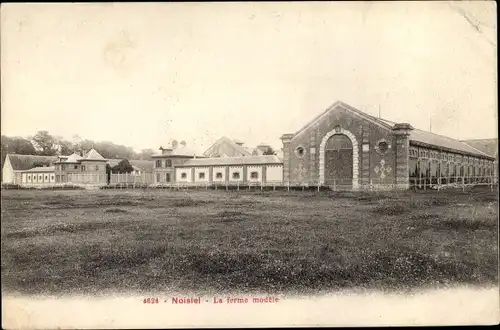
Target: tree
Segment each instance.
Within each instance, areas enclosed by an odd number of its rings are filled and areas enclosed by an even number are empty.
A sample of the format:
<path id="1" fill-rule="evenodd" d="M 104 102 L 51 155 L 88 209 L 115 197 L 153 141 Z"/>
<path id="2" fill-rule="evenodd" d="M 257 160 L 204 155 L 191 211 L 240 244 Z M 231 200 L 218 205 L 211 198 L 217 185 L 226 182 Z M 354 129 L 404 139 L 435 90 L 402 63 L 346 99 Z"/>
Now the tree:
<path id="1" fill-rule="evenodd" d="M 72 154 L 75 150 L 75 146 L 72 142 L 64 140 L 65 139 L 59 138 L 57 140 L 58 150 L 58 154 L 61 155 L 68 155 Z"/>
<path id="2" fill-rule="evenodd" d="M 111 171 L 114 173 L 130 173 L 134 170 L 132 166 L 127 159 L 123 159 L 116 165 L 111 168 Z"/>
<path id="3" fill-rule="evenodd" d="M 9 153 L 19 154 L 32 155 L 36 154 L 36 150 L 31 142 L 27 139 L 20 137 L 13 137 L 1 136 L 1 146 L 2 160 L 6 154 Z"/>
<path id="4" fill-rule="evenodd" d="M 152 155 L 156 153 L 155 152 L 153 149 L 142 149 L 140 153 L 137 156 L 138 159 L 145 160 L 150 160 Z"/>
<path id="5" fill-rule="evenodd" d="M 57 142 L 55 138 L 48 133 L 48 131 L 39 131 L 36 135 L 31 138 L 33 144 L 37 150 L 39 155 L 52 156 L 57 153 Z"/>

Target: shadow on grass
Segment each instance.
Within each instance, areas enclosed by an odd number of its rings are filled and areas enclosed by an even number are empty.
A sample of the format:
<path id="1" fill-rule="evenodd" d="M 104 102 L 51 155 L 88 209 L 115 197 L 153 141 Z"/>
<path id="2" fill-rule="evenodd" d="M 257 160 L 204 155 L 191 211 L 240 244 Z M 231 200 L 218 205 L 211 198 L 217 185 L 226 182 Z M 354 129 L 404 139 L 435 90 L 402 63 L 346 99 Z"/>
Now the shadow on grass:
<path id="1" fill-rule="evenodd" d="M 3 237 L 8 238 L 15 238 L 19 239 L 26 238 L 31 238 L 39 236 L 48 236 L 66 233 L 76 233 L 85 231 L 89 231 L 106 229 L 110 226 L 108 222 L 85 222 L 83 223 L 65 223 L 61 224 L 53 225 L 43 228 L 37 228 L 36 230 L 30 229 L 12 232 L 4 234 Z"/>
<path id="2" fill-rule="evenodd" d="M 238 211 L 223 210 L 225 211 L 218 212 L 215 216 L 216 220 L 217 218 L 219 222 L 236 222 L 245 221 L 250 219 L 250 215 L 246 213 Z"/>
<path id="3" fill-rule="evenodd" d="M 53 267 L 58 267 L 57 257 L 62 252 L 34 250 L 21 261 L 30 266 L 45 265 L 40 272 L 27 271 L 21 276 L 5 276 L 6 287 L 31 293 L 43 292 L 49 289 L 63 292 L 76 288 L 129 290 L 125 281 L 134 283 L 134 287 L 148 290 L 161 289 L 165 284 L 182 278 L 181 290 L 235 292 L 263 291 L 270 293 L 284 293 L 292 291 L 320 291 L 343 288 L 366 288 L 402 290 L 429 285 L 452 283 L 483 284 L 497 282 L 496 259 L 492 257 L 484 263 L 431 256 L 421 252 L 403 249 L 364 250 L 354 255 L 331 250 L 313 258 L 287 251 L 236 252 L 194 248 L 176 249 L 154 244 L 150 246 L 144 245 L 104 248 L 93 245 L 75 252 L 81 257 L 73 267 L 64 267 L 64 276 L 52 277 Z"/>

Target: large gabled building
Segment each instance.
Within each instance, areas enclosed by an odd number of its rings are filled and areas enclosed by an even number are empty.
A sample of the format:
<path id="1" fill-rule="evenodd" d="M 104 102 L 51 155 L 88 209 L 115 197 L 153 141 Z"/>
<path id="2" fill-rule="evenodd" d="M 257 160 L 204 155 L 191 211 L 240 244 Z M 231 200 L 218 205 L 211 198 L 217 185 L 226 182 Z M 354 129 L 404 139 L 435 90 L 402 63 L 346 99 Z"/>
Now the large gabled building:
<path id="1" fill-rule="evenodd" d="M 468 180 L 476 180 L 480 177 L 492 177 L 494 173 L 494 158 L 470 145 L 455 139 L 413 128 L 409 123 L 397 123 L 374 117 L 339 101 L 330 106 L 326 110 L 293 134 L 285 134 L 281 137 L 283 144 L 283 180 L 292 184 L 335 185 L 349 186 L 353 189 L 362 189 L 374 184 L 380 187 L 407 189 L 413 183 L 421 184 L 444 183 Z"/>

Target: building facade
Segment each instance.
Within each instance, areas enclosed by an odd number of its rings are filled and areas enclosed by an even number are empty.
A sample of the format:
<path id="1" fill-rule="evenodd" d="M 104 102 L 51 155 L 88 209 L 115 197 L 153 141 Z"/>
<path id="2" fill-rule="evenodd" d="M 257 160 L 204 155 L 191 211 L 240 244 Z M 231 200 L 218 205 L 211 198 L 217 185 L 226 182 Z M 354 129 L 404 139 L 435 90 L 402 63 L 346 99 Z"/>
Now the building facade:
<path id="1" fill-rule="evenodd" d="M 458 178 L 470 180 L 480 176 L 493 175 L 494 158 L 460 141 L 416 129 L 406 123 L 396 123 L 371 116 L 342 102 L 336 102 L 294 134 L 284 134 L 281 138 L 283 145 L 283 180 L 292 184 L 327 185 L 343 185 L 355 190 L 366 188 L 375 184 L 379 187 L 402 189 L 408 189 L 411 183 L 429 183 L 444 179 L 448 182 L 456 182 Z"/>
<path id="2" fill-rule="evenodd" d="M 58 161 L 54 163 L 55 169 L 55 183 L 63 184 L 67 183 L 76 184 L 99 185 L 106 185 L 108 180 L 107 179 L 106 168 L 107 160 L 102 157 L 95 149 L 91 149 L 90 151 L 81 156 L 75 153 L 66 157 L 61 157 Z"/>
<path id="3" fill-rule="evenodd" d="M 166 148 L 160 147 L 161 153 L 153 155 L 152 158 L 154 163 L 153 174 L 153 184 L 170 184 L 174 183 L 178 180 L 176 173 L 175 168 L 194 158 L 205 158 L 205 155 L 198 155 L 195 150 L 188 148 L 185 142 L 181 142 L 181 145 L 170 146 Z"/>
<path id="4" fill-rule="evenodd" d="M 276 155 L 264 155 L 260 156 L 249 156 L 218 158 L 191 159 L 175 167 L 175 178 L 178 183 L 206 185 L 206 184 L 227 185 L 267 185 L 271 184 L 278 185 L 282 185 L 283 181 L 283 165 L 281 160 Z"/>

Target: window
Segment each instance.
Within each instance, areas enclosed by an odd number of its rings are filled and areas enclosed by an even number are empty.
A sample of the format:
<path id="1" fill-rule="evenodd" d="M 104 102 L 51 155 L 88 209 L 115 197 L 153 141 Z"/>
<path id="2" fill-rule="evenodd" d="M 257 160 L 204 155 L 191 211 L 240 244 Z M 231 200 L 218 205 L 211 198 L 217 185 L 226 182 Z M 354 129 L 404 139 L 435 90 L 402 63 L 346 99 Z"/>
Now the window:
<path id="1" fill-rule="evenodd" d="M 43 175 L 40 174 L 38 177 L 39 181 L 43 180 Z"/>
<path id="2" fill-rule="evenodd" d="M 96 165 L 95 167 L 95 171 L 99 171 L 99 165 Z"/>
<path id="3" fill-rule="evenodd" d="M 74 165 L 74 169 L 78 169 L 78 165 Z"/>
<path id="4" fill-rule="evenodd" d="M 186 179 L 187 178 L 187 174 L 185 173 L 181 173 L 181 179 Z"/>
<path id="5" fill-rule="evenodd" d="M 28 175 L 28 180 L 31 180 L 31 175 Z"/>
<path id="6" fill-rule="evenodd" d="M 222 172 L 217 172 L 216 175 L 216 179 L 222 179 L 223 175 L 222 176 Z"/>
<path id="7" fill-rule="evenodd" d="M 305 148 L 301 146 L 300 146 L 295 149 L 295 155 L 299 158 L 303 158 L 305 154 Z"/>
<path id="8" fill-rule="evenodd" d="M 258 179 L 259 175 L 258 176 L 258 172 L 254 171 L 253 173 L 252 171 L 250 175 L 251 179 Z"/>
<path id="9" fill-rule="evenodd" d="M 198 172 L 198 176 L 200 180 L 205 178 L 205 173 L 204 172 L 200 172 L 199 174 Z"/>
<path id="10" fill-rule="evenodd" d="M 61 169 L 63 172 L 66 168 L 66 167 L 63 163 L 63 165 L 61 165 Z"/>
<path id="11" fill-rule="evenodd" d="M 240 173 L 238 172 L 233 172 L 232 174 L 232 178 L 238 180 L 236 179 L 240 179 Z"/>
<path id="12" fill-rule="evenodd" d="M 390 149 L 390 144 L 384 139 L 378 140 L 375 146 L 375 149 L 378 154 L 383 155 Z M 420 154 L 422 155 L 423 153 L 421 150 Z M 415 155 L 416 157 L 416 154 Z"/>
<path id="13" fill-rule="evenodd" d="M 81 167 L 81 171 L 85 171 L 85 165 L 82 165 Z"/>
<path id="14" fill-rule="evenodd" d="M 51 180 L 54 181 L 54 175 L 51 175 Z"/>
<path id="15" fill-rule="evenodd" d="M 48 175 L 45 175 L 45 179 L 47 182 L 48 179 Z"/>
<path id="16" fill-rule="evenodd" d="M 172 160 L 170 159 L 168 159 L 164 162 L 166 163 L 166 167 L 168 168 L 172 167 Z"/>
<path id="17" fill-rule="evenodd" d="M 156 176 L 156 181 L 157 183 L 160 182 L 160 173 L 157 173 Z"/>
<path id="18" fill-rule="evenodd" d="M 165 177 L 166 181 L 166 182 L 170 182 L 171 181 L 170 177 L 170 173 L 166 173 Z"/>
<path id="19" fill-rule="evenodd" d="M 162 166 L 162 161 L 160 160 L 156 160 L 155 168 L 156 167 L 157 168 L 161 168 Z"/>

